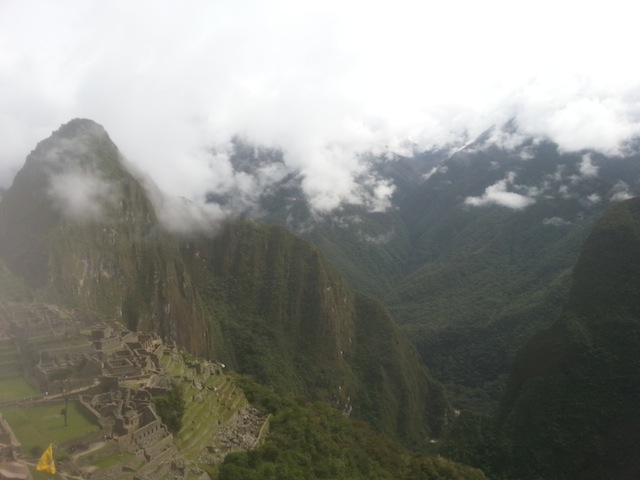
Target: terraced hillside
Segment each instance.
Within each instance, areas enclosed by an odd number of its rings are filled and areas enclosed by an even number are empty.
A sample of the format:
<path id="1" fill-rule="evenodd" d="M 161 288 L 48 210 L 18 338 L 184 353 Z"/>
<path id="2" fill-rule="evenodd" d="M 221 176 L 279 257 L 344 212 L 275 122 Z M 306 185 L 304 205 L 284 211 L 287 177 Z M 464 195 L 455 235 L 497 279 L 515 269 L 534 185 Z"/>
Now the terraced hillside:
<path id="1" fill-rule="evenodd" d="M 188 460 L 198 463 L 212 465 L 218 464 L 230 451 L 247 450 L 258 444 L 260 434 L 268 424 L 268 418 L 262 415 L 248 403 L 243 392 L 235 383 L 233 375 L 222 374 L 223 365 L 191 360 L 185 363 L 181 355 L 170 353 L 163 357 L 164 368 L 180 386 L 185 402 L 185 410 L 180 431 L 176 436 L 175 442 L 181 454 Z"/>
<path id="2" fill-rule="evenodd" d="M 96 346 L 88 338 L 95 335 L 96 327 L 105 328 L 101 319 L 40 304 L 22 304 L 0 303 L 0 361 L 8 370 L 0 376 L 0 412 L 21 444 L 16 449 L 18 460 L 30 467 L 35 479 L 42 475 L 34 470 L 37 459 L 48 443 L 53 443 L 57 469 L 65 475 L 88 476 L 95 479 L 126 478 L 202 478 L 206 471 L 213 475 L 228 452 L 250 449 L 257 444 L 261 432 L 265 431 L 269 420 L 250 405 L 231 375 L 224 373 L 222 365 L 188 356 L 176 347 L 155 344 L 150 347 L 160 355 L 156 366 L 146 374 L 116 377 L 102 375 L 99 381 L 92 377 L 84 378 L 75 360 Z M 123 441 L 123 437 L 112 433 L 110 424 L 96 421 L 86 410 L 81 401 L 110 394 L 114 398 L 137 398 L 152 392 L 152 403 L 165 394 L 167 385 L 176 385 L 184 408 L 180 430 L 172 436 L 164 425 L 127 443 Z M 111 345 L 100 353 L 107 355 L 122 353 L 126 342 L 108 342 L 103 339 L 102 345 Z M 44 381 L 39 373 L 46 366 L 51 377 Z M 119 330 L 120 339 L 131 340 L 130 332 Z M 50 329 L 52 325 L 56 327 L 55 335 Z"/>
<path id="3" fill-rule="evenodd" d="M 317 247 L 281 228 L 235 218 L 222 222 L 199 224 L 198 232 L 175 231 L 164 216 L 171 201 L 132 172 L 103 127 L 87 119 L 74 119 L 37 145 L 0 201 L 0 295 L 6 290 L 11 299 L 34 299 L 68 309 L 83 309 L 123 323 L 129 330 L 155 333 L 168 344 L 177 344 L 192 354 L 218 361 L 284 393 L 290 392 L 336 405 L 388 435 L 418 449 L 442 433 L 449 407 L 441 386 L 430 377 L 413 348 L 386 310 L 353 290 Z M 100 187 L 78 199 L 67 196 L 71 189 L 55 188 L 70 179 Z M 193 205 L 182 205 L 181 222 L 190 219 Z M 119 360 L 115 370 L 123 371 L 128 368 Z"/>

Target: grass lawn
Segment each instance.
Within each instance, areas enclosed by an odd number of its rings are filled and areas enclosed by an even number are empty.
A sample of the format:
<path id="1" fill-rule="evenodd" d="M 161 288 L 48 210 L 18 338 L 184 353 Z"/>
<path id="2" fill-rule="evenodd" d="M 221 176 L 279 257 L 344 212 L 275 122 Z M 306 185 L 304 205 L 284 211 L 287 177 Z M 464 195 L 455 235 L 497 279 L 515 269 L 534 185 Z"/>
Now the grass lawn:
<path id="1" fill-rule="evenodd" d="M 124 464 L 134 458 L 135 456 L 132 452 L 122 452 L 104 456 L 91 462 L 90 461 L 91 465 L 98 467 L 98 469 L 103 470 L 114 466 L 120 464 Z"/>
<path id="2" fill-rule="evenodd" d="M 0 380 L 0 402 L 4 401 L 8 401 L 31 397 L 41 393 L 32 387 L 23 377 L 19 376 L 11 377 Z"/>
<path id="3" fill-rule="evenodd" d="M 30 468 L 31 474 L 34 480 L 56 480 L 65 478 L 63 477 L 58 473 L 57 472 L 54 476 L 48 473 L 38 471 L 34 468 Z"/>
<path id="4" fill-rule="evenodd" d="M 76 402 L 69 401 L 68 426 L 64 426 L 64 418 L 61 413 L 65 403 L 58 403 L 27 408 L 19 407 L 7 407 L 2 409 L 2 413 L 18 439 L 22 444 L 22 450 L 26 455 L 30 455 L 32 448 L 42 451 L 51 443 L 58 444 L 70 441 L 100 430 L 99 426 L 90 422 L 79 409 Z"/>

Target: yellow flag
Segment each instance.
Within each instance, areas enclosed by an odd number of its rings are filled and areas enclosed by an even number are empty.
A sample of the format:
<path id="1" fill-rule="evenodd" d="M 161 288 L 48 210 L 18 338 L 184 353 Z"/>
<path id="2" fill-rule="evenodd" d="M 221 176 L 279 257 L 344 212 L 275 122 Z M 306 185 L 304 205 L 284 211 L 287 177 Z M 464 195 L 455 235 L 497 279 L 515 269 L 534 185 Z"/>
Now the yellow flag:
<path id="1" fill-rule="evenodd" d="M 55 474 L 56 468 L 55 470 L 55 465 L 53 457 L 52 445 L 51 443 L 42 455 L 40 459 L 36 468 L 39 472 L 40 471 L 46 472 L 51 474 Z"/>

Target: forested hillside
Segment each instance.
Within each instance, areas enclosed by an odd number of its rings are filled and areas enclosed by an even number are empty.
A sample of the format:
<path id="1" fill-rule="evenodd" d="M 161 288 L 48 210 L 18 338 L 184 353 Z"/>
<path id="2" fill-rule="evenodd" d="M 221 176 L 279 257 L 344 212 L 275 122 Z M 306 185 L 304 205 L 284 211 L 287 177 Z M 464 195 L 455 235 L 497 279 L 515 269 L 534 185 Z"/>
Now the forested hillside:
<path id="1" fill-rule="evenodd" d="M 169 345 L 177 344 L 190 353 L 223 362 L 231 370 L 251 376 L 238 381 L 252 402 L 274 418 L 268 439 L 251 451 L 228 455 L 219 478 L 327 478 L 341 474 L 357 478 L 483 478 L 482 472 L 452 462 L 474 466 L 493 478 L 628 479 L 637 478 L 640 422 L 636 409 L 640 396 L 639 294 L 640 205 L 618 176 L 634 172 L 628 160 L 597 159 L 589 155 L 565 155 L 549 144 L 529 144 L 528 157 L 479 144 L 433 167 L 420 181 L 406 172 L 421 168 L 417 159 L 398 164 L 397 181 L 412 191 L 397 195 L 403 207 L 371 214 L 355 208 L 305 231 L 318 245 L 296 236 L 285 228 L 231 216 L 195 230 L 172 230 L 162 219 L 162 195 L 130 173 L 123 158 L 102 127 L 88 120 L 73 120 L 38 145 L 0 201 L 0 301 L 16 303 L 46 302 L 60 311 L 84 311 L 110 322 L 121 321 L 131 329 L 158 332 Z M 276 193 L 283 211 L 295 207 L 285 189 Z M 343 272 L 358 282 L 372 297 L 350 287 Z M 447 386 L 433 379 L 421 359 L 427 361 Z M 444 458 L 415 455 L 426 450 L 439 452 Z M 388 310 L 404 321 L 398 328 Z M 330 264 L 323 251 L 339 262 Z M 607 213 L 591 226 L 604 208 Z"/>
<path id="2" fill-rule="evenodd" d="M 549 328 L 530 341 L 517 357 L 500 413 L 500 422 L 512 447 L 512 470 L 525 478 L 537 475 L 571 479 L 634 479 L 640 471 L 640 414 L 637 407 L 640 400 L 640 296 L 638 290 L 640 283 L 640 200 L 633 199 L 613 207 L 598 221 L 585 243 L 573 273 L 571 290 L 560 319 Z"/>
<path id="3" fill-rule="evenodd" d="M 488 413 L 494 411 L 516 353 L 527 340 L 553 322 L 567 296 L 571 271 L 582 243 L 595 219 L 611 204 L 631 196 L 640 176 L 637 157 L 606 157 L 592 152 L 564 153 L 554 143 L 529 140 L 507 149 L 489 138 L 516 133 L 514 125 L 506 125 L 504 131 L 492 130 L 449 158 L 438 155 L 401 158 L 384 163 L 384 172 L 396 185 L 392 207 L 385 212 L 370 212 L 363 208 L 348 206 L 321 219 L 312 221 L 290 179 L 277 198 L 266 196 L 261 204 L 267 220 L 283 224 L 315 242 L 356 288 L 381 300 L 407 332 L 424 361 L 439 380 L 446 384 L 456 406 Z"/>
<path id="4" fill-rule="evenodd" d="M 353 291 L 318 248 L 281 228 L 232 218 L 212 229 L 192 234 L 170 232 L 162 223 L 147 190 L 127 169 L 124 160 L 104 129 L 91 121 L 74 119 L 36 147 L 0 203 L 0 258 L 19 281 L 10 287 L 19 296 L 22 281 L 34 299 L 70 308 L 82 308 L 122 322 L 133 330 L 156 331 L 168 342 L 175 342 L 193 353 L 221 361 L 283 392 L 294 392 L 329 402 L 341 410 L 367 420 L 383 432 L 414 446 L 425 445 L 430 438 L 441 434 L 449 407 L 441 386 L 431 378 L 402 332 L 379 303 Z"/>

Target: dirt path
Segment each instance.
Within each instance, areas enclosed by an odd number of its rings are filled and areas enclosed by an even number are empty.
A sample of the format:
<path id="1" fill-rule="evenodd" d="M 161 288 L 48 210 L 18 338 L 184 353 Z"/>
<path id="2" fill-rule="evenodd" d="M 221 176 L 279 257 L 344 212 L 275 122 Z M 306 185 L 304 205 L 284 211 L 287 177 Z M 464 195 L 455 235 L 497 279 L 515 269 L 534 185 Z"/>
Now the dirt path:
<path id="1" fill-rule="evenodd" d="M 78 459 L 80 457 L 87 454 L 99 449 L 106 445 L 106 441 L 99 441 L 92 443 L 87 449 L 77 453 L 73 453 L 72 457 L 74 461 Z"/>

